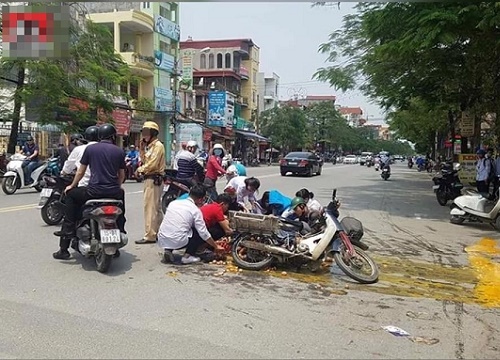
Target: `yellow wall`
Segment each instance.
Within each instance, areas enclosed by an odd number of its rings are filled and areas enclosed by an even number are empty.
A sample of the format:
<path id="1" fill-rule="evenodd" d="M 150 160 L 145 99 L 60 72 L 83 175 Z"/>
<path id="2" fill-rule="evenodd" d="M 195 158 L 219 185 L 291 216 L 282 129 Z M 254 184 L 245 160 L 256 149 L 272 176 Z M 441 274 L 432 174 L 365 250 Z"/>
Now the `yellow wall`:
<path id="1" fill-rule="evenodd" d="M 255 45 L 251 48 L 250 59 L 242 61 L 242 66 L 248 70 L 249 76 L 249 80 L 242 80 L 242 97 L 248 98 L 248 107 L 242 107 L 241 116 L 247 120 L 251 120 L 252 112 L 257 109 L 258 101 L 257 94 L 258 96 L 257 77 L 258 77 L 260 60 L 259 61 L 260 53 L 260 49 Z"/>

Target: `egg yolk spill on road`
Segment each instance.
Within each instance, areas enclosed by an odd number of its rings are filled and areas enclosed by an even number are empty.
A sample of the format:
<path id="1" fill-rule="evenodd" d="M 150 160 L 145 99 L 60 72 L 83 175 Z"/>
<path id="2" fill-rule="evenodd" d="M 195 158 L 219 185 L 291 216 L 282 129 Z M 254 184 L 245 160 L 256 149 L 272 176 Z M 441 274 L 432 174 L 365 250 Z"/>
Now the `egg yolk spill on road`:
<path id="1" fill-rule="evenodd" d="M 468 254 L 471 267 L 475 270 L 479 281 L 475 289 L 475 294 L 479 303 L 487 307 L 500 307 L 500 262 L 495 262 L 491 257 L 500 256 L 500 248 L 497 247 L 497 243 L 494 239 L 484 238 L 477 243 L 471 246 L 465 248 L 465 250 Z"/>

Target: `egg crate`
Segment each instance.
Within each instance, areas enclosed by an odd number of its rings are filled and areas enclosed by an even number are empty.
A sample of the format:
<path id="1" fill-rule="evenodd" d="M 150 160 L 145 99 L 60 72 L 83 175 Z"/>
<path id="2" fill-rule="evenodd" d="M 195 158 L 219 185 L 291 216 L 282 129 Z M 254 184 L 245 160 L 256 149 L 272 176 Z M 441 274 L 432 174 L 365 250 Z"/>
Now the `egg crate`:
<path id="1" fill-rule="evenodd" d="M 230 226 L 236 231 L 240 233 L 265 234 L 272 234 L 276 233 L 279 229 L 279 220 L 277 217 L 266 215 L 254 214 L 242 212 L 230 212 L 229 216 Z"/>

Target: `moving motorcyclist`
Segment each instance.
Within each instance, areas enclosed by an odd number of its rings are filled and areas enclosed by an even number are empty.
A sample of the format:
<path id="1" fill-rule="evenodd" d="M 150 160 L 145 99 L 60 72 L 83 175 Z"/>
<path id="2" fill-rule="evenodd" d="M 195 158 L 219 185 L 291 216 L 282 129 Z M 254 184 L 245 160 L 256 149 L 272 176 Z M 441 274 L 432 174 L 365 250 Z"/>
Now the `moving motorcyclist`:
<path id="1" fill-rule="evenodd" d="M 23 162 L 22 166 L 24 170 L 25 174 L 25 182 L 27 185 L 33 182 L 31 178 L 31 173 L 38 167 L 39 148 L 36 144 L 32 136 L 27 136 L 25 145 L 21 148 L 21 153 L 27 157 Z"/>
<path id="2" fill-rule="evenodd" d="M 135 173 L 136 169 L 137 170 L 139 159 L 139 152 L 135 147 L 135 145 L 130 145 L 129 148 L 129 150 L 126 155 L 126 159 L 128 159 L 131 163 L 132 169 L 132 173 Z"/>
<path id="3" fill-rule="evenodd" d="M 98 135 L 101 142 L 86 147 L 80 162 L 81 164 L 71 184 L 66 189 L 67 196 L 65 201 L 66 209 L 64 221 L 61 230 L 53 234 L 60 237 L 60 248 L 58 252 L 53 253 L 53 258 L 61 260 L 66 260 L 70 258 L 70 254 L 68 250 L 71 241 L 75 234 L 77 222 L 79 218 L 81 208 L 89 199 L 108 198 L 114 198 L 123 202 L 122 209 L 122 213 L 117 220 L 117 224 L 121 232 L 125 233 L 124 224 L 125 226 L 125 213 L 124 192 L 121 186 L 125 177 L 125 163 L 122 149 L 115 145 L 116 137 L 116 128 L 110 124 L 103 124 L 98 129 Z M 77 187 L 79 182 L 84 176 L 88 166 L 91 170 L 91 176 L 87 187 Z"/>
<path id="4" fill-rule="evenodd" d="M 176 163 L 177 173 L 177 179 L 187 181 L 193 185 L 197 182 L 201 182 L 204 178 L 204 168 L 199 164 L 195 155 L 199 144 L 192 140 L 187 143 L 186 149 L 181 150 L 177 155 L 175 159 Z M 197 181 L 194 178 L 196 174 L 197 178 Z"/>
<path id="5" fill-rule="evenodd" d="M 68 158 L 65 162 L 61 174 L 62 176 L 75 174 L 81 165 L 80 161 L 86 148 L 90 145 L 98 143 L 98 126 L 90 126 L 85 130 L 83 138 L 79 142 L 81 144 L 74 148 Z M 78 185 L 79 187 L 83 187 L 87 186 L 91 176 L 90 169 L 91 168 L 87 168 L 83 177 L 80 181 Z M 83 139 L 86 141 L 84 143 Z"/>

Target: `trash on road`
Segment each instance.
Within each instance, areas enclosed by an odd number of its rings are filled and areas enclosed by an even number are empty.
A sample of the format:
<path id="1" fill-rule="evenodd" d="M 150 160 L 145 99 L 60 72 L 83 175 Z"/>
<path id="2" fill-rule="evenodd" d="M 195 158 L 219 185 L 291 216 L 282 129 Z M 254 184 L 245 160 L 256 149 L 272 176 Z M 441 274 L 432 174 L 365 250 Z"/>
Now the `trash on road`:
<path id="1" fill-rule="evenodd" d="M 404 330 L 398 327 L 390 325 L 391 326 L 386 326 L 382 327 L 383 329 L 392 334 L 396 336 L 410 336 L 410 334 Z"/>
<path id="2" fill-rule="evenodd" d="M 429 345 L 434 345 L 440 342 L 440 340 L 436 338 L 425 337 L 421 337 L 418 336 L 414 337 L 409 337 L 409 340 L 416 343 L 423 343 Z"/>
<path id="3" fill-rule="evenodd" d="M 439 319 L 439 316 L 435 315 L 437 314 L 432 315 L 428 313 L 424 312 L 418 312 L 408 311 L 405 315 L 413 319 L 428 320 L 435 320 Z"/>

